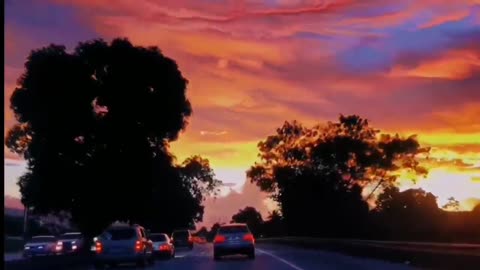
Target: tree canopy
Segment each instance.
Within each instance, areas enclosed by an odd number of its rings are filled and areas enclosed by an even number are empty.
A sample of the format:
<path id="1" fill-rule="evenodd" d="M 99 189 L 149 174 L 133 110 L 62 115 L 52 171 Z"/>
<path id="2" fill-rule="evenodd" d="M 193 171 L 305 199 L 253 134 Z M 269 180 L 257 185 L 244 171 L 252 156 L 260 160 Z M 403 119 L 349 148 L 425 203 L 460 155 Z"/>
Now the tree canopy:
<path id="1" fill-rule="evenodd" d="M 232 216 L 231 221 L 233 223 L 246 223 L 254 235 L 257 235 L 260 231 L 263 224 L 263 219 L 260 213 L 253 207 L 248 206 L 243 209 L 240 209 L 237 213 Z"/>
<path id="2" fill-rule="evenodd" d="M 297 121 L 286 122 L 276 130 L 276 134 L 269 136 L 258 144 L 260 162 L 253 165 L 247 173 L 248 177 L 264 191 L 270 193 L 273 199 L 278 202 L 289 232 L 296 234 L 325 234 L 346 236 L 365 226 L 369 208 L 363 193 L 364 187 L 371 187 L 373 193 L 378 189 L 383 189 L 393 184 L 400 170 L 410 170 L 418 174 L 425 174 L 426 170 L 419 165 L 416 156 L 429 150 L 420 147 L 415 136 L 403 138 L 398 135 L 390 135 L 384 134 L 370 126 L 367 120 L 355 115 L 345 116 L 341 115 L 337 122 L 328 122 L 325 126 L 317 125 L 309 129 Z"/>
<path id="3" fill-rule="evenodd" d="M 116 38 L 110 44 L 100 39 L 81 43 L 71 52 L 61 45 L 52 45 L 30 52 L 24 70 L 10 99 L 18 124 L 8 131 L 6 144 L 10 150 L 22 155 L 28 163 L 27 171 L 18 182 L 24 205 L 33 206 L 36 213 L 46 213 L 68 211 L 81 230 L 88 234 L 96 234 L 113 221 L 124 220 L 159 226 L 158 216 L 167 215 L 172 222 L 164 227 L 187 226 L 202 219 L 203 209 L 201 202 L 208 193 L 214 192 L 219 184 L 206 160 L 198 156 L 191 157 L 178 166 L 169 149 L 169 143 L 177 139 L 179 132 L 185 129 L 193 109 L 186 95 L 187 80 L 182 74 L 174 60 L 163 55 L 159 48 L 134 46 L 126 39 Z"/>

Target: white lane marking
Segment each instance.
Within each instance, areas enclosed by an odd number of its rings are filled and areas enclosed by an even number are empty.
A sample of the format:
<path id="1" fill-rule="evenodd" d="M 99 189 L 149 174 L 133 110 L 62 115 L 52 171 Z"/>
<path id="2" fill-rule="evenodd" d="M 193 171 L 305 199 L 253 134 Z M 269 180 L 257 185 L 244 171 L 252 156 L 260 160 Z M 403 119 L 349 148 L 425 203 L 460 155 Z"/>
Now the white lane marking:
<path id="1" fill-rule="evenodd" d="M 256 250 L 269 256 L 275 259 L 284 263 L 292 268 L 296 270 L 305 270 L 298 266 L 288 261 L 273 254 L 262 249 L 256 248 Z"/>

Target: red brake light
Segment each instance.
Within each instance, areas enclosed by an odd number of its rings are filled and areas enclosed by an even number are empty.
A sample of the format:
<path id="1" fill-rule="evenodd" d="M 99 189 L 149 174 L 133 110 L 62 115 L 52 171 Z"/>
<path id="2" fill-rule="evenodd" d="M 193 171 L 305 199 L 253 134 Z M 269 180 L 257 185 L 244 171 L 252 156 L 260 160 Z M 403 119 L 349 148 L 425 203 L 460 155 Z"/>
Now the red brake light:
<path id="1" fill-rule="evenodd" d="M 100 242 L 96 242 L 95 245 L 95 250 L 97 254 L 98 254 L 102 253 L 103 249 L 103 247 L 101 243 Z"/>
<path id="2" fill-rule="evenodd" d="M 135 246 L 135 250 L 136 252 L 140 252 L 143 251 L 143 243 L 140 241 L 136 241 Z"/>
<path id="3" fill-rule="evenodd" d="M 254 236 L 251 234 L 246 234 L 243 239 L 246 241 L 254 243 L 255 241 Z"/>
<path id="4" fill-rule="evenodd" d="M 165 251 L 170 250 L 170 246 L 168 245 L 161 245 L 159 248 L 160 251 Z"/>
<path id="5" fill-rule="evenodd" d="M 222 243 L 226 241 L 224 240 L 226 240 L 224 236 L 218 235 L 217 235 L 214 240 L 214 243 Z"/>

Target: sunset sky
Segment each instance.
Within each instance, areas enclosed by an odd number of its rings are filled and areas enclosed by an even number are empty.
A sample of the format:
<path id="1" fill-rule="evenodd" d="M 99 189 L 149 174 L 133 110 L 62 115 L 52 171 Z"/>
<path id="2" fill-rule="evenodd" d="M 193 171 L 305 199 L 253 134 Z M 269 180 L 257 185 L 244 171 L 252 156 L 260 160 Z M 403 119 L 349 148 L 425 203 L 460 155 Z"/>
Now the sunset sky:
<path id="1" fill-rule="evenodd" d="M 189 80 L 188 95 L 195 109 L 188 128 L 171 147 L 180 160 L 192 154 L 198 154 L 209 158 L 219 179 L 229 184 L 235 191 L 221 200 L 232 200 L 229 209 L 219 207 L 219 200 L 207 202 L 206 223 L 230 215 L 248 202 L 265 212 L 264 195 L 251 186 L 244 186 L 246 169 L 257 159 L 256 143 L 270 134 L 286 120 L 298 120 L 308 125 L 337 118 L 339 114 L 357 114 L 369 119 L 374 126 L 385 132 L 397 132 L 403 134 L 418 134 L 422 145 L 433 147 L 430 159 L 424 162 L 430 169 L 430 175 L 416 185 L 434 193 L 443 204 L 450 195 L 461 201 L 462 208 L 468 210 L 480 199 L 480 0 L 474 0 L 315 0 L 248 0 L 243 1 L 201 0 L 127 0 L 105 1 L 83 0 L 5 0 L 5 74 L 4 93 L 6 130 L 13 125 L 14 118 L 9 108 L 9 99 L 29 50 L 53 43 L 64 44 L 71 50 L 77 42 L 100 37 L 109 40 L 115 37 L 127 37 L 136 45 L 158 45 L 164 54 L 175 59 L 184 75 Z M 22 173 L 23 163 L 5 149 L 5 188 L 8 195 L 19 196 L 15 178 Z M 414 187 L 410 181 L 403 179 L 399 182 L 403 188 Z"/>

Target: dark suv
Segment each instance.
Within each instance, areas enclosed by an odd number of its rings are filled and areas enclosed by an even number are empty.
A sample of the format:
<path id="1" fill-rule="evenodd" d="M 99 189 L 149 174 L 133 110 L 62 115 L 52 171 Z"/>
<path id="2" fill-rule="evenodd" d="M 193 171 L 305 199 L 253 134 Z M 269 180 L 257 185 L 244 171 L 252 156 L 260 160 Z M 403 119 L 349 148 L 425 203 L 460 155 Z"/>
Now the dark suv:
<path id="1" fill-rule="evenodd" d="M 193 249 L 193 240 L 189 230 L 177 230 L 173 232 L 172 236 L 173 242 L 175 247 L 188 247 L 189 249 Z"/>

